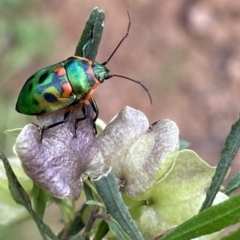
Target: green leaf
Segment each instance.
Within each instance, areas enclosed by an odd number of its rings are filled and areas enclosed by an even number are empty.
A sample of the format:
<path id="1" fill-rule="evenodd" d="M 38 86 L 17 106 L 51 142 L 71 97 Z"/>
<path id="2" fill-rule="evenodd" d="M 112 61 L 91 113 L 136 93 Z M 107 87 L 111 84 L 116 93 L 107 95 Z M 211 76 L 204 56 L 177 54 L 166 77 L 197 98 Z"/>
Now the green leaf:
<path id="1" fill-rule="evenodd" d="M 130 239 L 126 236 L 126 234 L 120 226 L 117 221 L 116 221 L 112 218 L 110 218 L 110 219 L 105 222 L 107 222 L 109 227 L 112 231 L 118 240 L 126 240 Z M 134 237 L 133 239 L 135 239 Z"/>
<path id="2" fill-rule="evenodd" d="M 98 48 L 101 40 L 103 29 L 105 14 L 103 10 L 97 8 L 97 7 L 95 8 L 94 8 L 86 24 L 76 48 L 75 55 L 78 56 L 82 57 L 83 55 L 82 51 L 83 47 L 87 42 L 90 38 L 91 31 L 93 30 L 93 41 L 90 45 L 90 47 L 87 47 L 86 52 L 86 57 L 94 62 L 97 55 Z"/>
<path id="3" fill-rule="evenodd" d="M 78 215 L 79 216 L 75 218 L 67 235 L 68 236 L 73 236 L 75 234 L 80 232 L 85 226 L 85 224 L 83 220 L 82 221 L 82 216 Z"/>
<path id="4" fill-rule="evenodd" d="M 37 214 L 42 221 L 44 214 L 46 206 L 47 200 L 48 200 L 48 196 L 46 192 L 35 184 L 33 186 L 33 199 L 34 209 Z"/>
<path id="5" fill-rule="evenodd" d="M 93 192 L 90 184 L 88 179 L 87 179 L 83 181 L 84 185 L 83 183 L 84 191 L 85 195 L 87 200 L 94 200 Z"/>
<path id="6" fill-rule="evenodd" d="M 213 177 L 210 188 L 209 189 L 205 200 L 200 210 L 201 211 L 211 206 L 215 197 L 221 186 L 225 177 L 226 177 L 232 162 L 237 153 L 240 146 L 240 119 L 238 119 L 232 126 L 231 130 L 226 139 L 225 144 L 221 152 L 221 155 L 219 163 L 216 169 L 215 175 Z"/>
<path id="7" fill-rule="evenodd" d="M 59 201 L 58 204 L 59 207 L 62 215 L 62 219 L 65 226 L 69 224 L 69 222 L 73 221 L 73 220 L 75 216 L 75 200 L 71 199 L 63 199 Z"/>
<path id="8" fill-rule="evenodd" d="M 99 177 L 98 179 L 94 180 L 95 185 L 97 190 L 105 205 L 108 213 L 115 219 L 122 228 L 132 239 L 139 240 L 144 240 L 129 212 L 125 204 L 124 203 L 120 193 L 118 189 L 118 184 L 117 186 L 116 178 L 112 170 L 110 169 L 107 173 Z"/>
<path id="9" fill-rule="evenodd" d="M 224 228 L 240 221 L 240 194 L 237 195 L 227 200 L 212 207 L 207 209 L 183 223 L 177 227 L 170 233 L 160 240 L 187 240 L 201 236 L 219 231 Z"/>
<path id="10" fill-rule="evenodd" d="M 238 172 L 229 182 L 225 188 L 224 193 L 227 195 L 229 195 L 238 188 L 240 187 L 240 172 Z"/>
<path id="11" fill-rule="evenodd" d="M 84 210 L 85 211 L 87 207 L 86 203 L 85 205 L 84 203 L 75 215 L 75 217 L 72 222 L 70 226 L 66 226 L 58 235 L 58 236 L 60 239 L 64 236 L 63 235 L 67 237 L 73 236 L 79 233 L 85 226 L 85 224 L 82 218 Z"/>
<path id="12" fill-rule="evenodd" d="M 69 239 L 72 240 L 85 240 L 86 238 L 82 236 L 78 235 L 76 235 L 71 238 Z"/>
<path id="13" fill-rule="evenodd" d="M 23 128 L 14 128 L 16 129 L 5 130 L 4 133 L 8 135 L 10 135 L 16 137 L 18 136 L 22 129 Z"/>
<path id="14" fill-rule="evenodd" d="M 101 221 L 98 226 L 98 228 L 94 236 L 93 240 L 100 240 L 104 238 L 109 231 L 109 227 L 107 223 L 105 221 Z"/>
<path id="15" fill-rule="evenodd" d="M 44 240 L 47 239 L 47 236 L 54 240 L 59 240 L 56 236 L 48 226 L 49 225 L 44 224 L 33 209 L 32 210 L 31 202 L 28 195 L 19 182 L 11 167 L 8 160 L 0 148 L 0 159 L 2 159 L 6 172 L 6 173 L 8 180 L 9 185 L 9 189 L 14 200 L 19 204 L 23 205 L 28 211 L 34 220 Z"/>
<path id="16" fill-rule="evenodd" d="M 85 226 L 85 224 L 83 220 L 81 215 L 77 215 L 72 224 L 71 225 L 71 226 L 68 232 L 67 237 L 72 236 L 75 234 L 79 233 Z"/>
<path id="17" fill-rule="evenodd" d="M 88 205 L 97 206 L 101 206 L 99 207 L 105 208 L 105 206 L 101 203 L 97 201 L 91 200 L 89 200 L 84 204 Z"/>

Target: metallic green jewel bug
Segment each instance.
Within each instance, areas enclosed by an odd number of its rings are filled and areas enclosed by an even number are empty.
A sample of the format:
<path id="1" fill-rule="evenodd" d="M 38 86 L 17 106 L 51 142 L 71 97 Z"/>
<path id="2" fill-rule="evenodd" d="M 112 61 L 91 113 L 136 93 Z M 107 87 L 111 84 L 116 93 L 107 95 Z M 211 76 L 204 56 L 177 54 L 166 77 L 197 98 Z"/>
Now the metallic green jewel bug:
<path id="1" fill-rule="evenodd" d="M 115 77 L 125 78 L 126 79 L 137 83 L 144 88 L 148 95 L 151 103 L 152 103 L 151 95 L 145 86 L 140 82 L 127 77 L 115 74 L 111 74 L 107 67 L 105 66 L 109 61 L 127 36 L 128 36 L 131 24 L 130 14 L 128 13 L 129 21 L 127 31 L 125 35 L 121 40 L 108 59 L 108 60 L 101 64 L 90 60 L 85 57 L 86 56 L 85 52 L 87 47 L 94 41 L 91 35 L 89 40 L 84 46 L 82 52 L 84 57 L 72 56 L 65 60 L 42 69 L 38 71 L 27 80 L 19 94 L 16 105 L 16 111 L 26 115 L 42 115 L 56 112 L 63 109 L 68 109 L 65 114 L 63 120 L 48 126 L 43 126 L 41 129 L 41 139 L 44 130 L 51 128 L 68 121 L 71 111 L 71 106 L 80 102 L 83 113 L 83 117 L 76 120 L 75 128 L 76 130 L 78 122 L 87 118 L 86 108 L 84 102 L 88 101 L 96 114 L 93 120 L 95 129 L 95 122 L 98 116 L 99 111 L 96 103 L 92 96 L 95 89 L 106 80 Z M 91 34 L 93 35 L 93 29 Z"/>

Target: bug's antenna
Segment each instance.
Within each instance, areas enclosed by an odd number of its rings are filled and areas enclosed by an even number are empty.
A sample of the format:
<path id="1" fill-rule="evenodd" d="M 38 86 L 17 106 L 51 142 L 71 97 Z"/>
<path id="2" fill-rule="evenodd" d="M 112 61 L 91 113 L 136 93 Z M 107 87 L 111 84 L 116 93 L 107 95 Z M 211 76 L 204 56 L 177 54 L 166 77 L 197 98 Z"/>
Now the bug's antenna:
<path id="1" fill-rule="evenodd" d="M 129 11 L 127 10 L 128 17 L 129 21 L 127 31 L 125 35 L 118 44 L 117 46 L 107 60 L 100 65 L 106 65 L 110 60 L 113 56 L 122 43 L 128 36 L 130 30 L 131 24 L 131 19 Z"/>
<path id="2" fill-rule="evenodd" d="M 141 82 L 130 78 L 125 76 L 114 74 L 109 75 L 106 79 L 105 77 L 105 80 L 109 79 L 113 77 L 116 77 L 123 78 L 136 83 L 140 85 L 147 93 L 151 104 L 152 106 L 152 99 L 151 95 L 149 91 Z"/>

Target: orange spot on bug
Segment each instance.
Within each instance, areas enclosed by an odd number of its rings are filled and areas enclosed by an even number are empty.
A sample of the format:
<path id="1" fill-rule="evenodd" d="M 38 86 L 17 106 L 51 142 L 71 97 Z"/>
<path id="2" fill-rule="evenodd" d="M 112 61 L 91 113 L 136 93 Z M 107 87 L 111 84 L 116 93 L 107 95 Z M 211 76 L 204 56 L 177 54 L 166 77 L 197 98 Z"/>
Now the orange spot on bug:
<path id="1" fill-rule="evenodd" d="M 59 75 L 57 76 L 62 76 L 66 75 L 66 71 L 64 67 L 58 67 L 53 71 L 55 72 Z"/>
<path id="2" fill-rule="evenodd" d="M 97 79 L 94 74 L 92 67 L 92 61 L 88 60 L 87 59 L 89 66 L 86 72 L 87 72 L 87 74 L 91 75 L 95 81 L 95 83 L 91 88 L 91 89 L 88 93 L 84 99 L 85 100 L 89 101 L 90 103 L 91 101 L 91 100 L 93 93 L 99 86 L 101 84 Z"/>
<path id="3" fill-rule="evenodd" d="M 72 88 L 69 82 L 65 82 L 64 84 L 63 82 L 62 89 L 63 90 L 61 96 L 61 97 L 65 98 L 69 98 L 72 93 Z"/>

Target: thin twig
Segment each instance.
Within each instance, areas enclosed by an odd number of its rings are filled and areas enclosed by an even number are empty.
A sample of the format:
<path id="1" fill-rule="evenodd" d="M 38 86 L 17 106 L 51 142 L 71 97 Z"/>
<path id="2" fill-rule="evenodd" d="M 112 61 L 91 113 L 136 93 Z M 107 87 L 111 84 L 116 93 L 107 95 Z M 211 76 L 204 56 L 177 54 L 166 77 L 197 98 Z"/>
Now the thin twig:
<path id="1" fill-rule="evenodd" d="M 95 207 L 91 213 L 90 217 L 83 233 L 87 233 L 90 232 L 93 225 L 96 219 L 96 214 L 98 213 L 99 209 L 99 207 L 96 207 L 96 209 Z"/>

